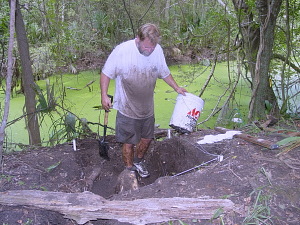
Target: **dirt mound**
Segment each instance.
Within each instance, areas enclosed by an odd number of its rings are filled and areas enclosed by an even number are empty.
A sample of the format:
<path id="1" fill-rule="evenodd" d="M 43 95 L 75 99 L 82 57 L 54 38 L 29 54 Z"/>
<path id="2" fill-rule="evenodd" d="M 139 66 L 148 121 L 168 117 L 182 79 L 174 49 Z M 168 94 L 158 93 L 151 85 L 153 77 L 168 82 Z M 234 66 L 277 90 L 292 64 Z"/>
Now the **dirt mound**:
<path id="1" fill-rule="evenodd" d="M 300 191 L 299 187 L 300 171 L 300 156 L 299 147 L 278 157 L 279 150 L 270 150 L 237 138 L 222 141 L 211 144 L 200 145 L 196 143 L 206 135 L 219 133 L 213 130 L 201 130 L 188 135 L 175 135 L 171 138 L 153 142 L 146 157 L 146 163 L 151 175 L 148 179 L 135 176 L 138 188 L 120 188 L 120 176 L 124 169 L 121 156 L 121 145 L 114 140 L 114 136 L 108 136 L 110 162 L 99 157 L 98 141 L 94 139 L 87 139 L 77 140 L 77 150 L 74 152 L 72 142 L 48 148 L 30 149 L 25 151 L 4 156 L 4 162 L 0 177 L 0 193 L 9 190 L 32 190 L 55 191 L 71 193 L 82 192 L 88 190 L 109 200 L 128 200 L 150 198 L 171 198 L 175 197 L 198 198 L 227 198 L 234 202 L 235 210 L 225 215 L 217 215 L 215 220 L 210 221 L 203 220 L 183 221 L 189 224 L 233 224 L 252 223 L 260 220 L 267 224 L 297 224 L 300 219 Z M 15 207 L 0 205 L 0 224 L 76 224 L 74 220 L 67 219 L 58 213 L 26 206 Z M 266 136 L 262 133 L 255 135 L 275 142 L 285 137 L 281 135 Z M 99 219 L 88 224 L 126 224 L 113 220 L 105 220 Z M 223 156 L 223 161 L 219 156 Z"/>

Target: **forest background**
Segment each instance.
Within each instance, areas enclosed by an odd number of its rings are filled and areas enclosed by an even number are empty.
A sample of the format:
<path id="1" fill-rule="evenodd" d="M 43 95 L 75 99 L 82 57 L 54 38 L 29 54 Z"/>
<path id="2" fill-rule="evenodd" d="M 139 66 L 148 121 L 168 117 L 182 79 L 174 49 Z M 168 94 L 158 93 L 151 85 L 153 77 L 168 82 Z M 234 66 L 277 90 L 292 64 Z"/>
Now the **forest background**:
<path id="1" fill-rule="evenodd" d="M 25 94 L 25 104 L 24 115 L 16 120 L 25 119 L 27 126 L 30 145 L 41 145 L 39 125 L 45 115 L 60 114 L 61 121 L 57 123 L 56 140 L 70 140 L 84 133 L 89 124 L 76 117 L 64 104 L 64 89 L 59 93 L 54 93 L 54 86 L 48 85 L 44 91 L 36 85 L 36 81 L 50 77 L 55 74 L 74 73 L 89 69 L 99 69 L 114 46 L 121 42 L 135 37 L 137 27 L 146 22 L 152 22 L 159 25 L 163 38 L 162 46 L 169 64 L 185 64 L 205 66 L 210 72 L 202 86 L 199 96 L 201 96 L 214 78 L 214 73 L 217 63 L 227 63 L 228 89 L 219 96 L 228 96 L 222 105 L 217 105 L 210 115 L 223 114 L 235 101 L 237 83 L 242 81 L 247 83 L 251 92 L 247 122 L 266 119 L 268 115 L 285 119 L 299 117 L 299 61 L 299 16 L 300 0 L 153 0 L 149 1 L 143 0 L 136 1 L 128 0 L 85 0 L 81 1 L 67 0 L 40 0 L 36 1 L 14 0 L 0 0 L 0 34 L 1 90 L 5 99 L 1 104 L 0 112 L 3 117 L 0 132 L 0 153 L 2 154 L 5 141 L 5 128 L 16 121 L 7 121 L 9 110 L 9 100 L 12 94 Z M 189 82 L 195 82 L 192 78 Z"/>

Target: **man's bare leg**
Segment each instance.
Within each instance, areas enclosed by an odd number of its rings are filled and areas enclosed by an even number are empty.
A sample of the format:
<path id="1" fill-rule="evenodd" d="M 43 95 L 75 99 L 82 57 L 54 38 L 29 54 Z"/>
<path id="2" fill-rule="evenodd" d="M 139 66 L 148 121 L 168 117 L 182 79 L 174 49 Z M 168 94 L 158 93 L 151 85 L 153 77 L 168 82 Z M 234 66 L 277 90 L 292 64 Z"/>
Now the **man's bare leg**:
<path id="1" fill-rule="evenodd" d="M 134 145 L 130 144 L 123 144 L 122 149 L 122 156 L 126 169 L 125 169 L 119 174 L 115 188 L 116 193 L 120 193 L 126 191 L 139 189 L 139 186 L 136 175 L 136 168 L 133 164 L 134 149 Z"/>
<path id="2" fill-rule="evenodd" d="M 137 144 L 136 149 L 136 158 L 139 159 L 143 159 L 143 158 L 147 151 L 149 147 L 152 140 L 153 139 L 147 139 L 141 138 L 140 142 Z"/>
<path id="3" fill-rule="evenodd" d="M 124 143 L 122 147 L 122 155 L 123 161 L 126 167 L 129 169 L 133 167 L 134 150 L 134 145 L 132 144 L 128 144 Z"/>

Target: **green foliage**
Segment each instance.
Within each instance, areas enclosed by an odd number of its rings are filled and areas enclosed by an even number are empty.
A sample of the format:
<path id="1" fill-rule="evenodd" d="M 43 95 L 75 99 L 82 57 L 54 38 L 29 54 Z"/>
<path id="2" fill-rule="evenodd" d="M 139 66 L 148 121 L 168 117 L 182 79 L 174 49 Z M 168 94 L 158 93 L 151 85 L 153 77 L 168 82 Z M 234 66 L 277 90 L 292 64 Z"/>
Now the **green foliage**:
<path id="1" fill-rule="evenodd" d="M 5 44 L 3 43 L 7 42 L 9 32 L 8 28 L 9 30 L 9 17 L 5 15 L 1 15 L 0 20 L 0 36 L 1 44 Z"/>
<path id="2" fill-rule="evenodd" d="M 35 85 L 35 89 L 38 99 L 37 111 L 43 114 L 46 113 L 50 113 L 50 112 L 55 110 L 56 102 L 54 95 L 54 86 L 50 87 L 49 82 L 47 82 L 46 85 L 46 97 L 43 92 L 38 85 Z"/>
<path id="3" fill-rule="evenodd" d="M 228 15 L 224 15 L 223 8 L 218 6 L 214 1 L 203 3 L 196 3 L 190 0 L 177 4 L 173 4 L 167 9 L 165 1 L 159 1 L 154 3 L 141 1 L 131 5 L 128 1 L 106 1 L 101 0 L 76 2 L 72 1 L 67 1 L 47 0 L 42 2 L 36 1 L 26 3 L 28 6 L 27 10 L 22 9 L 23 16 L 26 24 L 28 38 L 33 49 L 34 67 L 36 76 L 46 76 L 54 72 L 53 67 L 73 64 L 87 52 L 99 55 L 99 49 L 102 51 L 110 51 L 116 44 L 133 37 L 133 35 L 138 26 L 145 22 L 154 22 L 160 25 L 165 40 L 171 46 L 176 46 L 180 45 L 184 48 L 193 48 L 198 49 L 209 46 L 213 46 L 217 48 L 218 44 L 213 44 L 219 39 L 224 37 L 224 33 L 228 33 L 227 22 L 223 23 L 229 19 Z M 167 22 L 163 15 L 167 10 L 170 18 Z M 211 33 L 211 27 L 216 27 Z"/>
<path id="4" fill-rule="evenodd" d="M 75 115 L 69 112 L 65 115 L 65 122 L 64 120 L 65 129 L 69 140 L 71 137 L 72 139 L 77 136 L 76 133 L 76 119 Z"/>
<path id="5" fill-rule="evenodd" d="M 2 57 L 6 55 L 6 50 L 8 46 L 9 30 L 9 11 L 10 13 L 9 5 L 7 1 L 3 1 L 1 0 L 0 3 L 0 10 L 1 8 L 0 15 L 0 74 L 2 70 L 1 66 L 1 62 L 3 62 L 4 58 Z M 2 76 L 0 76 L 0 83 L 1 85 Z"/>
<path id="6" fill-rule="evenodd" d="M 52 122 L 51 126 L 49 130 L 49 135 L 50 133 L 49 140 L 50 144 L 53 145 L 72 140 L 73 139 L 78 137 L 79 136 L 77 131 L 76 122 L 77 122 L 74 115 L 73 114 L 68 112 L 61 117 L 55 120 L 54 117 L 50 117 L 52 118 Z"/>
<path id="7" fill-rule="evenodd" d="M 66 142 L 66 141 L 70 141 L 79 137 L 82 135 L 89 135 L 90 131 L 92 130 L 88 127 L 86 119 L 80 119 L 74 114 L 68 111 L 64 111 L 62 116 L 55 120 L 51 117 L 52 119 L 51 126 L 49 130 L 49 141 L 51 145 L 53 145 Z"/>
<path id="8" fill-rule="evenodd" d="M 45 33 L 44 35 L 43 31 L 37 22 L 33 22 L 28 24 L 27 25 L 27 30 L 28 36 L 27 34 L 28 39 L 31 43 L 35 45 L 39 45 L 41 41 L 45 38 Z"/>
<path id="9" fill-rule="evenodd" d="M 211 221 L 220 217 L 224 212 L 223 208 L 218 208 L 214 213 L 211 219 L 209 220 Z"/>
<path id="10" fill-rule="evenodd" d="M 300 141 L 300 137 L 289 137 L 287 138 L 286 138 L 282 140 L 277 142 L 276 144 L 277 144 L 282 147 L 284 147 L 292 144 L 296 142 L 299 142 Z"/>
<path id="11" fill-rule="evenodd" d="M 19 182 L 18 180 L 18 185 L 22 186 L 25 185 L 25 182 L 20 180 Z"/>
<path id="12" fill-rule="evenodd" d="M 256 0 L 245 0 L 245 4 L 248 6 L 250 11 L 254 11 L 256 7 Z"/>
<path id="13" fill-rule="evenodd" d="M 3 180 L 7 180 L 5 181 L 10 182 L 11 181 L 13 177 L 9 175 L 0 175 L 0 181 Z"/>
<path id="14" fill-rule="evenodd" d="M 49 43 L 47 43 L 40 47 L 30 49 L 30 54 L 32 62 L 32 64 L 33 74 L 36 80 L 44 79 L 50 76 L 55 72 L 57 64 L 56 65 L 55 57 L 51 52 Z"/>
<path id="15" fill-rule="evenodd" d="M 49 141 L 51 145 L 53 145 L 72 140 L 89 131 L 87 123 L 83 120 L 78 118 L 74 113 L 65 108 L 64 99 L 63 97 L 55 97 L 55 92 L 54 85 L 50 86 L 49 81 L 48 79 L 46 82 L 46 91 L 44 91 L 36 84 L 35 89 L 37 96 L 37 107 L 36 105 L 37 110 L 40 115 L 41 119 L 41 123 L 46 120 L 46 116 L 50 119 L 51 123 L 49 130 Z"/>
<path id="16" fill-rule="evenodd" d="M 265 101 L 266 114 L 270 114 L 271 111 L 273 107 L 273 105 L 270 101 L 266 100 Z"/>
<path id="17" fill-rule="evenodd" d="M 251 206 L 248 212 L 248 216 L 244 219 L 243 224 L 264 224 L 266 225 L 273 224 L 271 217 L 270 206 L 269 208 L 269 203 L 271 196 L 264 194 L 263 190 L 262 189 L 258 189 L 253 191 L 250 195 L 250 197 L 257 195 L 256 196 L 255 201 L 252 207 Z"/>

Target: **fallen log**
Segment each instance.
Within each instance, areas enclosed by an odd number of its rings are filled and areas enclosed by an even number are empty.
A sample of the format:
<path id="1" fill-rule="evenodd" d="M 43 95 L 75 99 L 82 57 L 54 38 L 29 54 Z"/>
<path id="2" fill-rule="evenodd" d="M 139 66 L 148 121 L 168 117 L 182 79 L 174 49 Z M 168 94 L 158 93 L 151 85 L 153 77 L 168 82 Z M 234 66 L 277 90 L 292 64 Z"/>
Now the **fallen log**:
<path id="1" fill-rule="evenodd" d="M 170 198 L 160 198 L 138 199 L 131 201 L 109 201 L 100 196 L 87 191 L 82 193 L 47 192 L 34 190 L 15 190 L 15 191 L 0 192 L 0 204 L 12 206 L 27 206 L 59 212 L 67 218 L 75 220 L 79 224 L 83 224 L 91 220 L 104 219 L 115 219 L 121 222 L 126 222 L 134 224 L 161 223 L 173 220 L 196 219 L 211 219 L 216 210 L 222 208 L 225 213 L 233 210 L 234 203 L 227 199 L 211 199 L 189 198 L 182 198 L 178 197 Z"/>
<path id="2" fill-rule="evenodd" d="M 262 129 L 265 131 L 275 133 L 281 134 L 292 137 L 300 137 L 300 132 L 287 130 L 281 129 L 277 130 L 279 129 L 276 129 L 267 127 Z"/>
<path id="3" fill-rule="evenodd" d="M 255 137 L 247 134 L 241 133 L 237 134 L 236 134 L 232 137 L 237 137 L 252 143 L 265 147 L 271 150 L 274 150 L 279 148 L 279 146 L 275 143 L 271 142 L 271 141 Z M 221 127 L 215 127 L 215 130 L 222 133 L 226 133 L 227 131 L 231 131 L 231 130 Z"/>

